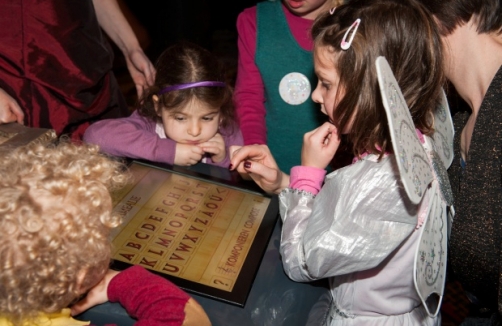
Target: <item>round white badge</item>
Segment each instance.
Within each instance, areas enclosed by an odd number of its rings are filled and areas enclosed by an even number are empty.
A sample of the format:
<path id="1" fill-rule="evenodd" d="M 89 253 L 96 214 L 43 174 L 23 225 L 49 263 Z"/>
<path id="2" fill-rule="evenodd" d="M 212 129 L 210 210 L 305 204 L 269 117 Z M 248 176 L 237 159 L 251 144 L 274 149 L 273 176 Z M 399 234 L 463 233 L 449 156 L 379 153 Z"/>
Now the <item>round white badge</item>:
<path id="1" fill-rule="evenodd" d="M 296 72 L 292 72 L 284 76 L 280 82 L 279 87 L 279 92 L 283 100 L 287 103 L 293 105 L 298 105 L 304 103 L 310 96 L 311 90 L 311 86 L 309 81 L 307 77 L 300 73 Z"/>

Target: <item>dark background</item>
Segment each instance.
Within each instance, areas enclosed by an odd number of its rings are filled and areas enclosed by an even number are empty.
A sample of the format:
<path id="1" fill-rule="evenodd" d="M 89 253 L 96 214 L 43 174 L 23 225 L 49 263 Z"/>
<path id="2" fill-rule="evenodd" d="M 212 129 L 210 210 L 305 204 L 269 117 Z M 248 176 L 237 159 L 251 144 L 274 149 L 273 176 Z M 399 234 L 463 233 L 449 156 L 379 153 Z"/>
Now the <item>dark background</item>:
<path id="1" fill-rule="evenodd" d="M 159 1 L 117 0 L 137 36 L 143 49 L 153 64 L 163 50 L 177 41 L 184 40 L 190 41 L 205 47 L 216 55 L 226 66 L 230 81 L 235 81 L 237 62 L 237 38 L 236 21 L 239 13 L 246 8 L 254 6 L 260 0 L 226 0 L 218 1 L 196 0 L 163 0 Z M 122 90 L 130 107 L 134 108 L 137 99 L 134 85 L 128 73 L 123 55 L 117 47 L 113 45 L 115 50 L 115 65 L 114 70 Z"/>
<path id="2" fill-rule="evenodd" d="M 209 48 L 214 47 L 213 40 L 215 32 L 225 32 L 233 34 L 236 33 L 235 25 L 238 14 L 246 8 L 255 5 L 257 1 L 251 0 L 229 0 L 221 1 L 193 0 L 172 0 L 156 1 L 120 0 L 129 9 L 130 13 L 134 15 L 147 32 L 151 40 L 149 51 L 153 59 L 164 49 L 175 41 L 182 40 L 188 40 Z M 155 3 L 155 5 L 145 5 L 145 3 Z"/>

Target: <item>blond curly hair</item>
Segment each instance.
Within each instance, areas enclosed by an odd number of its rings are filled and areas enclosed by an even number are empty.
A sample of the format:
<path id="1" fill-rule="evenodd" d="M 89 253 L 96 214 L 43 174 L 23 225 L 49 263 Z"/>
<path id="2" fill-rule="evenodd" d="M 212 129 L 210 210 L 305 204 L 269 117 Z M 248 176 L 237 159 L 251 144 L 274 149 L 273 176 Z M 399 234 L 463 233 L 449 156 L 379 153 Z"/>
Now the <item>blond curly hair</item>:
<path id="1" fill-rule="evenodd" d="M 0 154 L 0 229 L 2 233 L 0 240 L 0 314 L 14 321 L 22 321 L 33 317 L 41 312 L 49 313 L 59 311 L 70 304 L 81 295 L 82 289 L 87 289 L 101 279 L 108 267 L 110 256 L 110 229 L 120 224 L 120 217 L 112 213 L 112 203 L 110 192 L 125 185 L 130 177 L 122 163 L 100 154 L 98 146 L 83 144 L 73 144 L 68 141 L 62 141 L 57 145 L 45 146 L 36 144 Z"/>

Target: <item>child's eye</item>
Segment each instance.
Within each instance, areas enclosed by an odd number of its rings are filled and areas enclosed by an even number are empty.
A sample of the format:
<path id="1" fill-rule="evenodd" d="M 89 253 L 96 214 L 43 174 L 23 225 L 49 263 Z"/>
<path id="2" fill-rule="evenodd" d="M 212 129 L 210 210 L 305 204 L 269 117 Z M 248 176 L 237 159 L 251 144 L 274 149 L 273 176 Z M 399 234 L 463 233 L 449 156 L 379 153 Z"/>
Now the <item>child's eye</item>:
<path id="1" fill-rule="evenodd" d="M 204 116 L 206 117 L 202 117 L 202 120 L 206 121 L 210 121 L 214 120 L 214 116 Z"/>
<path id="2" fill-rule="evenodd" d="M 322 87 L 328 90 L 330 89 L 330 85 L 326 83 L 321 83 Z"/>
<path id="3" fill-rule="evenodd" d="M 174 118 L 176 121 L 183 121 L 187 119 L 183 116 L 175 115 Z"/>

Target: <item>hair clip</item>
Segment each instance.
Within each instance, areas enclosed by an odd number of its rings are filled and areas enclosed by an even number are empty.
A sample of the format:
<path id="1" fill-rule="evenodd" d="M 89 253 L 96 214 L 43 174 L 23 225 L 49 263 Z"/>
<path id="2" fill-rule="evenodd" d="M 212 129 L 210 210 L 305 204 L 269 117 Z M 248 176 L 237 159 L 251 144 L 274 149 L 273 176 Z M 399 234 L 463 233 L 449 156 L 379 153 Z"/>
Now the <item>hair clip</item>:
<path id="1" fill-rule="evenodd" d="M 336 7 L 334 7 L 329 10 L 330 15 L 333 15 L 336 9 Z"/>
<path id="2" fill-rule="evenodd" d="M 345 50 L 349 49 L 351 45 L 356 33 L 359 26 L 361 20 L 359 18 L 354 21 L 354 22 L 349 28 L 344 35 L 340 45 L 343 50 Z M 347 43 L 346 39 L 349 33 L 354 27 L 354 29 L 352 33 L 348 42 Z"/>

